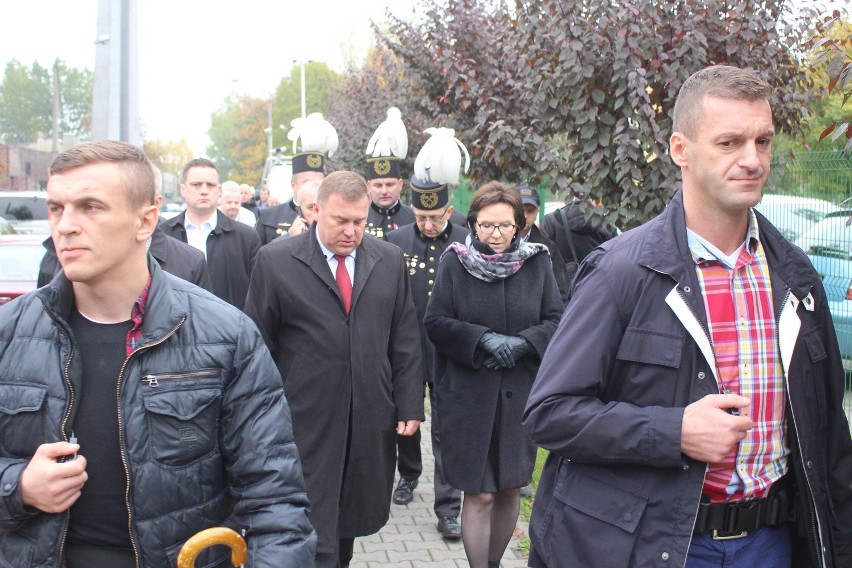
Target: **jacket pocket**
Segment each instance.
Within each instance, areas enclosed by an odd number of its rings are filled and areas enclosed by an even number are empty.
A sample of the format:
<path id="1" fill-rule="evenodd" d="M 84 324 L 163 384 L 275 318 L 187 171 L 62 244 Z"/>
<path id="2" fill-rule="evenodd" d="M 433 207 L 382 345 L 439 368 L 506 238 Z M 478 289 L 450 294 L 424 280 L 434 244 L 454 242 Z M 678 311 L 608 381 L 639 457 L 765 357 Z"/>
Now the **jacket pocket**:
<path id="1" fill-rule="evenodd" d="M 616 486 L 575 471 L 570 464 L 564 464 L 554 489 L 553 506 L 557 509 L 554 513 L 549 552 L 555 566 L 572 567 L 576 566 L 597 567 L 629 566 L 637 535 L 637 527 L 645 512 L 648 499 Z M 587 538 L 591 533 L 595 538 Z"/>
<path id="2" fill-rule="evenodd" d="M 48 390 L 44 386 L 21 384 L 0 384 L 0 431 L 5 433 L 0 440 L 0 448 L 5 454 L 16 457 L 31 457 L 39 445 L 45 441 L 44 430 L 44 416 L 42 410 Z"/>
<path id="3" fill-rule="evenodd" d="M 154 460 L 169 466 L 185 466 L 218 448 L 218 431 L 222 390 L 221 386 L 203 386 L 196 388 L 188 388 L 174 385 L 178 388 L 161 389 L 153 387 L 143 394 L 143 398 L 149 431 L 149 451 Z"/>
<path id="4" fill-rule="evenodd" d="M 616 356 L 620 360 L 677 368 L 681 365 L 681 354 L 683 343 L 683 338 L 675 334 L 668 334 L 655 331 L 636 328 L 629 328 L 625 331 Z"/>

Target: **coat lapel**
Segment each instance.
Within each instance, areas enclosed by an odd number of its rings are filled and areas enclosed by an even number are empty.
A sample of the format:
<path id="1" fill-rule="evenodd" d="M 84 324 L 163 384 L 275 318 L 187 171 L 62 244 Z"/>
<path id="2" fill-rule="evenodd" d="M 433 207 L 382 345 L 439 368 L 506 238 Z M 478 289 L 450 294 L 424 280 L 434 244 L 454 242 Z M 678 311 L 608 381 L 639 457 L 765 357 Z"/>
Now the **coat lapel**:
<path id="1" fill-rule="evenodd" d="M 292 238 L 301 238 L 302 242 L 294 253 L 294 257 L 306 264 L 327 287 L 337 296 L 341 310 L 343 309 L 343 302 L 338 287 L 329 267 L 328 262 L 319 245 L 315 230 L 314 224 L 309 231 L 303 236 L 291 237 Z"/>
<path id="2" fill-rule="evenodd" d="M 364 288 L 369 276 L 377 262 L 379 257 L 378 251 L 376 250 L 374 238 L 370 235 L 365 234 L 357 250 L 355 265 L 355 275 L 353 281 L 353 287 L 352 304 L 350 314 L 354 310 L 361 292 Z"/>

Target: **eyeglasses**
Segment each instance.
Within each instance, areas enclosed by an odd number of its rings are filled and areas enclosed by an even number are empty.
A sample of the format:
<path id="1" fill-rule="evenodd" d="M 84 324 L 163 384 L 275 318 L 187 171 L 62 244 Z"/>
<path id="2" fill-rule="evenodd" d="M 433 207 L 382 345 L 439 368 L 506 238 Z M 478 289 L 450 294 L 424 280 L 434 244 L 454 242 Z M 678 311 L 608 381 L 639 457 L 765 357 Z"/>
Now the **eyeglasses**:
<path id="1" fill-rule="evenodd" d="M 501 234 L 505 235 L 510 234 L 514 229 L 516 225 L 511 223 L 506 222 L 499 224 L 487 223 L 477 223 L 478 227 L 487 234 L 493 234 L 493 232 L 496 228 Z"/>
<path id="2" fill-rule="evenodd" d="M 424 223 L 429 222 L 433 224 L 437 224 L 442 222 L 448 210 L 448 207 L 439 215 L 415 215 L 416 222 L 420 223 Z"/>

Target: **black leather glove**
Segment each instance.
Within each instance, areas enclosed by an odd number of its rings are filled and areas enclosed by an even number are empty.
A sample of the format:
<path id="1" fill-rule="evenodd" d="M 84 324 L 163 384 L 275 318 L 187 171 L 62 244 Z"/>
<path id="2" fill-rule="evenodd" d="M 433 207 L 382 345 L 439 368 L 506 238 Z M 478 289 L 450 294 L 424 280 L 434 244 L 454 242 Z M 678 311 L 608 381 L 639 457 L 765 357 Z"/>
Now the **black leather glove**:
<path id="1" fill-rule="evenodd" d="M 507 338 L 508 343 L 510 347 L 515 362 L 528 355 L 533 352 L 533 346 L 524 338 L 520 336 L 512 336 Z"/>
<path id="2" fill-rule="evenodd" d="M 489 354 L 483 360 L 482 365 L 490 370 L 496 371 L 506 368 L 500 364 L 494 356 Z"/>
<path id="3" fill-rule="evenodd" d="M 487 352 L 493 355 L 499 365 L 503 367 L 510 367 L 514 366 L 515 362 L 513 354 L 508 342 L 509 337 L 493 332 L 487 332 L 479 339 L 478 346 Z"/>

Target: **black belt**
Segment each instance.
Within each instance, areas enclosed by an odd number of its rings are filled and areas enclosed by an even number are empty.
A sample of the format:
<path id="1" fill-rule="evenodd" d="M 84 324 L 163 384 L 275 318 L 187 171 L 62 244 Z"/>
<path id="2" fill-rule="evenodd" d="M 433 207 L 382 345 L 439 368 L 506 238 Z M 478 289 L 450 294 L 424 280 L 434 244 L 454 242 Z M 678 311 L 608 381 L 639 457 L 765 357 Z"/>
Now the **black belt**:
<path id="1" fill-rule="evenodd" d="M 791 505 L 787 490 L 783 488 L 762 499 L 742 502 L 718 503 L 700 502 L 693 534 L 712 532 L 714 539 L 721 540 L 739 538 L 747 536 L 748 532 L 757 530 L 764 527 L 772 527 L 779 526 L 787 522 L 790 517 Z"/>

